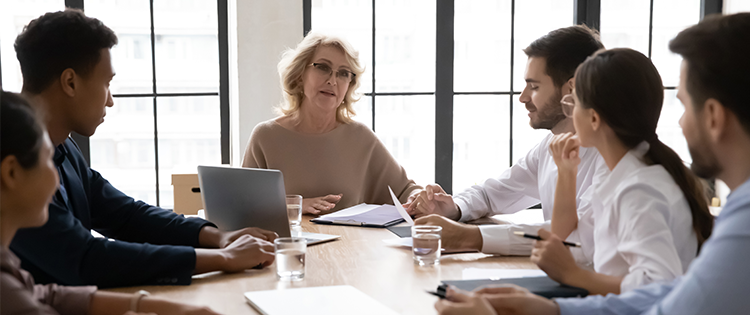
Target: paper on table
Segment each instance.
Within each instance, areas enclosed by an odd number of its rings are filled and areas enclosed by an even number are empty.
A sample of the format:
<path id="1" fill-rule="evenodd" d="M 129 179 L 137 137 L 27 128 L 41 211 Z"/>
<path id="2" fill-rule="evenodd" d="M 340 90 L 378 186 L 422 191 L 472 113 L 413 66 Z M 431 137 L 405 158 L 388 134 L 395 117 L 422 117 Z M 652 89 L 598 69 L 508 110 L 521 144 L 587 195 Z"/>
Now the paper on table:
<path id="1" fill-rule="evenodd" d="M 502 279 L 547 276 L 544 271 L 537 269 L 493 269 L 471 268 L 467 268 L 462 271 L 462 280 L 489 279 L 495 280 Z"/>
<path id="2" fill-rule="evenodd" d="M 323 219 L 334 218 L 349 216 L 352 216 L 367 212 L 376 208 L 380 207 L 380 205 L 368 204 L 362 203 L 357 205 L 347 208 L 340 210 L 336 212 L 324 215 L 319 218 Z"/>
<path id="3" fill-rule="evenodd" d="M 384 314 L 398 314 L 366 294 L 349 285 L 317 287 L 248 292 L 244 294 L 247 302 L 263 314 L 271 315 L 292 314 L 301 314 L 324 315 L 350 314 L 354 313 L 375 315 Z"/>
<path id="4" fill-rule="evenodd" d="M 411 248 L 413 246 L 413 242 L 411 237 L 403 237 L 405 238 L 391 239 L 387 239 L 381 240 L 388 245 L 392 246 L 401 247 L 407 247 Z"/>
<path id="5" fill-rule="evenodd" d="M 390 186 L 388 186 L 389 190 L 390 193 L 395 206 L 399 213 L 404 219 L 407 223 L 409 226 L 414 225 L 414 222 L 409 214 L 406 212 L 398 198 L 395 195 L 393 191 Z"/>

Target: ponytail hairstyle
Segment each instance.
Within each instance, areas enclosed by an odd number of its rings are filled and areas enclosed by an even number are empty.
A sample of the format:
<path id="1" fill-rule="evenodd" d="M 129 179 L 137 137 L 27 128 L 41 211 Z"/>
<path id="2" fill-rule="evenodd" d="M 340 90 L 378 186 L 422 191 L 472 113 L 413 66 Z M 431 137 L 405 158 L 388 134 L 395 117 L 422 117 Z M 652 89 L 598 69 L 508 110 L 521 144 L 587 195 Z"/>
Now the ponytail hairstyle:
<path id="1" fill-rule="evenodd" d="M 699 250 L 704 241 L 711 235 L 714 219 L 710 213 L 702 185 L 694 174 L 688 170 L 678 155 L 657 138 L 656 129 L 664 98 L 664 90 L 660 76 L 656 68 L 648 58 L 639 52 L 626 48 L 602 50 L 590 57 L 578 67 L 575 77 L 576 94 L 583 108 L 593 108 L 627 147 L 632 149 L 645 140 L 650 146 L 644 158 L 646 165 L 658 164 L 664 167 L 682 191 L 689 205 L 692 216 L 693 229 L 697 237 Z"/>
<path id="2" fill-rule="evenodd" d="M 4 160 L 7 156 L 15 156 L 22 168 L 29 169 L 35 168 L 39 161 L 39 153 L 43 146 L 44 142 L 44 128 L 34 110 L 25 99 L 18 94 L 8 92 L 0 90 L 0 161 Z"/>

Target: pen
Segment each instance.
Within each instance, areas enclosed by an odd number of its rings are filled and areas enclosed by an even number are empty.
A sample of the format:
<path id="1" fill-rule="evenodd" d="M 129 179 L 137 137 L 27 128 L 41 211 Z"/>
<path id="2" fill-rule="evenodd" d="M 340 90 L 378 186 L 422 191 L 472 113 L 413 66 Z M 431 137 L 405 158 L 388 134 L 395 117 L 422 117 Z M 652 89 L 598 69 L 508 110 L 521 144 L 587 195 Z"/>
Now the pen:
<path id="1" fill-rule="evenodd" d="M 425 292 L 430 294 L 436 296 L 441 299 L 445 299 L 446 298 L 445 295 L 440 293 L 441 292 L 436 292 L 425 290 Z"/>
<path id="2" fill-rule="evenodd" d="M 514 231 L 513 234 L 523 237 L 538 240 L 543 240 L 542 238 L 537 235 L 528 234 L 520 231 Z M 578 247 L 578 248 L 582 247 L 580 243 L 574 243 L 563 241 L 563 244 L 567 246 L 574 247 Z"/>

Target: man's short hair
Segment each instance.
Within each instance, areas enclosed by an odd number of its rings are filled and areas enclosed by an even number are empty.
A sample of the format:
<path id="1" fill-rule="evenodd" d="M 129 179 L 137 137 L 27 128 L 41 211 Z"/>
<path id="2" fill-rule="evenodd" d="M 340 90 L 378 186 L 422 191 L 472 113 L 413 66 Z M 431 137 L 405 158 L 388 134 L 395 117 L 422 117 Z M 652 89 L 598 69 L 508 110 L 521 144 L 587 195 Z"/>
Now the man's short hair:
<path id="1" fill-rule="evenodd" d="M 117 44 L 117 38 L 114 32 L 97 19 L 85 16 L 82 11 L 75 9 L 67 9 L 63 11 L 47 13 L 29 23 L 17 38 L 14 45 L 23 75 L 23 82 L 24 90 L 34 94 L 39 94 L 57 79 L 64 70 L 70 68 L 80 75 L 85 76 L 89 74 L 100 60 L 100 50 L 104 48 L 110 48 Z"/>
<path id="2" fill-rule="evenodd" d="M 557 87 L 561 87 L 565 83 L 574 76 L 577 67 L 593 54 L 604 47 L 600 40 L 598 32 L 584 25 L 578 25 L 558 29 L 553 31 L 531 43 L 528 47 L 523 50 L 528 57 L 542 57 L 546 58 L 546 74 L 550 76 Z"/>
<path id="3" fill-rule="evenodd" d="M 697 24 L 682 31 L 670 42 L 669 47 L 671 51 L 681 55 L 687 64 L 686 86 L 695 110 L 701 110 L 706 100 L 710 98 L 716 99 L 736 115 L 746 131 L 750 134 L 750 95 L 746 90 L 750 85 L 750 13 L 740 13 L 727 16 L 715 15 L 709 16 Z"/>

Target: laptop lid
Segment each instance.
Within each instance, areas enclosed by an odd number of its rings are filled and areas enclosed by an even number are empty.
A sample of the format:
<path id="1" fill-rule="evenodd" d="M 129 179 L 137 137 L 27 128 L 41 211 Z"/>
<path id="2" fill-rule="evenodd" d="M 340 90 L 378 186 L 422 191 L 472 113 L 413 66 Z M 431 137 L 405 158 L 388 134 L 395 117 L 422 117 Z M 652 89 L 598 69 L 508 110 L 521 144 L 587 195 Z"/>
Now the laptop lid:
<path id="1" fill-rule="evenodd" d="M 289 223 L 286 211 L 285 192 L 282 173 L 276 170 L 245 168 L 236 168 L 221 166 L 198 166 L 198 173 L 201 192 L 204 204 L 206 219 L 217 225 L 220 230 L 229 231 L 241 229 L 247 227 L 257 227 L 275 232 L 281 237 L 291 236 Z"/>

